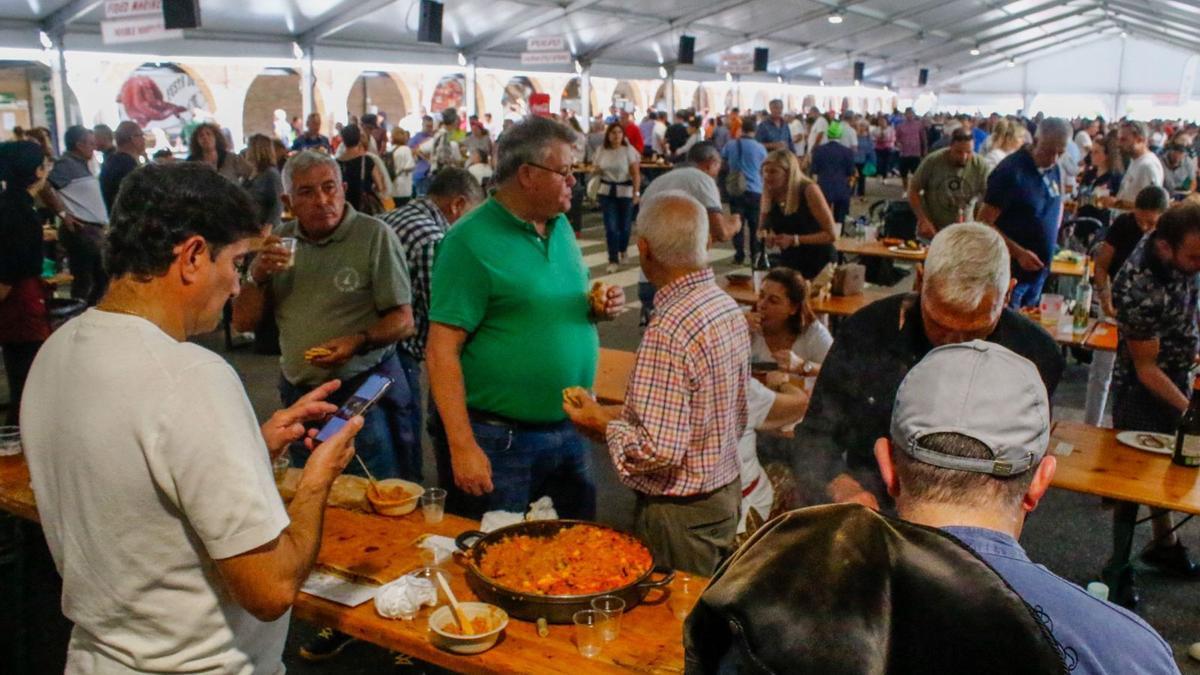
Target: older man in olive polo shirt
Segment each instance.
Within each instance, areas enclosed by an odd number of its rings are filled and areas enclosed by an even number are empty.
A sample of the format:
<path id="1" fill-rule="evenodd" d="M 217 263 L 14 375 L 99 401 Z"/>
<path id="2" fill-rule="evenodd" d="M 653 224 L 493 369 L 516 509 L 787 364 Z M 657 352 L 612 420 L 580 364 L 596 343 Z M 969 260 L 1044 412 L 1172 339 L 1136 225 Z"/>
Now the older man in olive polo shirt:
<path id="1" fill-rule="evenodd" d="M 420 432 L 408 420 L 414 399 L 396 352 L 396 342 L 413 335 L 410 282 L 403 249 L 396 234 L 381 221 L 358 212 L 345 201 L 341 172 L 335 159 L 309 149 L 290 158 L 283 172 L 284 198 L 298 219 L 284 223 L 266 240 L 264 249 L 255 259 L 235 306 L 235 323 L 240 330 L 254 329 L 267 306 L 273 307 L 280 334 L 282 377 L 278 388 L 286 406 L 325 381 L 338 377 L 343 384 L 330 401 L 340 406 L 372 374 L 387 376 L 395 382 L 385 395 L 365 416 L 365 424 L 356 441 L 356 450 L 375 476 L 421 480 Z M 284 236 L 297 239 L 295 253 L 291 256 L 279 243 Z M 293 446 L 293 462 L 303 465 L 308 452 Z M 347 468 L 348 472 L 362 471 L 356 462 Z"/>
<path id="2" fill-rule="evenodd" d="M 595 513 L 595 490 L 589 466 L 589 449 L 562 411 L 562 391 L 569 386 L 592 386 L 598 357 L 598 337 L 593 321 L 614 316 L 624 305 L 623 290 L 610 287 L 605 307 L 596 316 L 588 300 L 588 272 L 564 212 L 569 209 L 574 178 L 571 172 L 573 135 L 566 127 L 547 119 L 532 117 L 510 127 L 500 139 L 494 180 L 498 187 L 493 197 L 457 222 L 442 241 L 434 264 L 427 361 L 437 413 L 431 420 L 440 483 L 449 490 L 448 509 L 473 518 L 492 510 L 524 512 L 531 501 L 548 494 L 563 518 L 593 518 Z"/>

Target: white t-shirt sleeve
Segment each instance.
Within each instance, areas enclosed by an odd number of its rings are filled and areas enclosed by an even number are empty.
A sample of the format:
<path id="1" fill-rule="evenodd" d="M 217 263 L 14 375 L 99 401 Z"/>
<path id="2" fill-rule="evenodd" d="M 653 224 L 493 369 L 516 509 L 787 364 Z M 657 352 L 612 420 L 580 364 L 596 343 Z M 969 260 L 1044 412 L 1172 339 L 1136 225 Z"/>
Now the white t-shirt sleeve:
<path id="1" fill-rule="evenodd" d="M 816 363 L 823 363 L 833 341 L 833 337 L 824 324 L 819 321 L 813 321 L 797 339 L 793 346 L 793 351 L 802 359 Z"/>
<path id="2" fill-rule="evenodd" d="M 756 429 L 765 422 L 776 399 L 776 393 L 768 388 L 756 379 L 750 377 L 747 382 L 746 395 L 748 411 L 747 430 Z"/>
<path id="3" fill-rule="evenodd" d="M 163 404 L 155 435 L 145 452 L 154 481 L 215 560 L 226 559 L 252 550 L 277 538 L 290 522 L 275 486 L 267 450 L 252 408 L 232 367 L 215 357 L 185 369 L 179 376 L 179 383 Z"/>

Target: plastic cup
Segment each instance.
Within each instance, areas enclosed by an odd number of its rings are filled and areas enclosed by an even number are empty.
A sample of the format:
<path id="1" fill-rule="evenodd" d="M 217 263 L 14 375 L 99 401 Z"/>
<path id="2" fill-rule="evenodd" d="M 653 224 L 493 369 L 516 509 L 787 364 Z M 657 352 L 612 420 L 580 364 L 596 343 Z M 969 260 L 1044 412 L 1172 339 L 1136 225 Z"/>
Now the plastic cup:
<path id="1" fill-rule="evenodd" d="M 298 240 L 294 237 L 283 237 L 280 242 L 280 246 L 284 248 L 288 252 L 289 256 L 288 261 L 285 266 L 285 269 L 289 269 L 295 266 L 295 255 L 297 248 Z"/>
<path id="2" fill-rule="evenodd" d="M 1065 307 L 1065 300 L 1062 295 L 1046 293 L 1041 296 L 1040 305 L 1040 318 L 1042 325 L 1052 331 L 1056 331 L 1063 316 Z"/>
<path id="3" fill-rule="evenodd" d="M 445 502 L 447 494 L 447 490 L 440 488 L 428 488 L 420 498 L 420 504 L 424 518 L 425 524 L 436 524 L 442 522 L 444 516 Z"/>
<path id="4" fill-rule="evenodd" d="M 591 602 L 592 609 L 599 611 L 604 615 L 601 631 L 606 642 L 613 642 L 619 635 L 621 619 L 627 603 L 619 597 L 611 595 L 596 597 Z"/>
<path id="5" fill-rule="evenodd" d="M 18 426 L 0 426 L 0 456 L 14 456 L 22 453 L 22 444 Z"/>
<path id="6" fill-rule="evenodd" d="M 288 452 L 284 451 L 280 456 L 273 460 L 272 466 L 276 482 L 281 482 L 286 478 L 287 472 L 290 467 L 290 457 Z"/>
<path id="7" fill-rule="evenodd" d="M 703 584 L 701 580 L 685 574 L 679 574 L 670 588 L 670 594 L 668 598 L 668 604 L 676 618 L 681 621 L 685 620 L 695 604 L 702 590 Z"/>
<path id="8" fill-rule="evenodd" d="M 449 601 L 446 597 L 439 584 L 437 576 L 439 572 L 444 575 L 448 574 L 435 565 L 429 565 L 418 569 L 410 573 L 411 576 L 423 579 L 426 579 L 432 583 L 437 597 L 435 608 Z M 446 580 L 449 581 L 448 575 Z"/>
<path id="9" fill-rule="evenodd" d="M 603 612 L 593 609 L 577 611 L 573 616 L 576 646 L 580 654 L 587 658 L 594 658 L 600 654 L 605 640 L 603 630 L 603 626 L 605 621 Z"/>

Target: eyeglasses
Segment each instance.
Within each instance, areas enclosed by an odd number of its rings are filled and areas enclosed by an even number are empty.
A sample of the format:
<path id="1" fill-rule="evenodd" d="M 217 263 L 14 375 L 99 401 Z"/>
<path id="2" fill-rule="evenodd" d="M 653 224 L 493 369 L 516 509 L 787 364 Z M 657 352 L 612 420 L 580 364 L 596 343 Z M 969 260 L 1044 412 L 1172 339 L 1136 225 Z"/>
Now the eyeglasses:
<path id="1" fill-rule="evenodd" d="M 532 162 L 526 162 L 527 165 L 558 175 L 565 180 L 573 174 L 572 167 L 568 167 L 558 170 L 539 164 Z"/>

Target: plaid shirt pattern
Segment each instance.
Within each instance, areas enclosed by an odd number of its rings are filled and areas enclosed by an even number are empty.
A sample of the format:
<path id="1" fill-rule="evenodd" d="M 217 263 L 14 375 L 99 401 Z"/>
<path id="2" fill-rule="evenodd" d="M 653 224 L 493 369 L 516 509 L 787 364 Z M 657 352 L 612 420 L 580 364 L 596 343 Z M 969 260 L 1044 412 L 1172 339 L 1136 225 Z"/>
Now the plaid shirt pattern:
<path id="1" fill-rule="evenodd" d="M 647 495 L 688 496 L 709 493 L 740 478 L 736 444 L 747 422 L 746 382 L 749 377 L 750 339 L 745 319 L 733 299 L 716 286 L 712 271 L 707 269 L 684 276 L 659 290 L 655 297 L 656 312 L 647 327 L 637 354 L 621 418 L 608 424 L 606 432 L 609 450 L 622 483 Z"/>
<path id="2" fill-rule="evenodd" d="M 449 228 L 449 223 L 434 203 L 425 197 L 413 201 L 402 207 L 382 214 L 380 218 L 396 232 L 404 248 L 411 279 L 412 295 L 412 308 L 415 330 L 413 335 L 399 343 L 400 348 L 417 360 L 423 360 L 429 330 L 430 282 L 436 248 Z"/>

